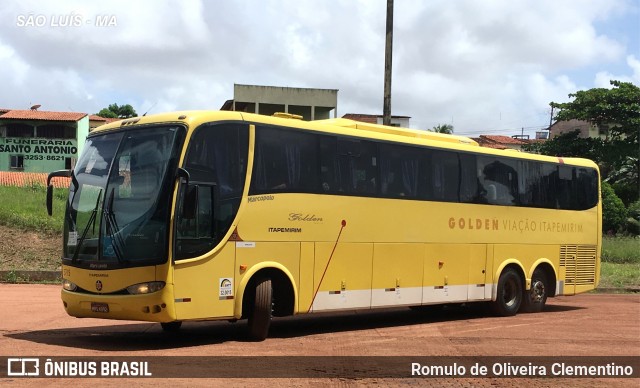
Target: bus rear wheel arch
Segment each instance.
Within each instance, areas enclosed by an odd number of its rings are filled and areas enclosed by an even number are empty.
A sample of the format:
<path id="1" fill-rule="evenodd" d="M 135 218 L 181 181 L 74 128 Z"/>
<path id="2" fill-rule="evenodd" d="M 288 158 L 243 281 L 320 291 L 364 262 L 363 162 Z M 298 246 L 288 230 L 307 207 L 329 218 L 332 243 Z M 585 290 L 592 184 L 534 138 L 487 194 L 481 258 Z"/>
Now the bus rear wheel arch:
<path id="1" fill-rule="evenodd" d="M 502 316 L 512 316 L 516 314 L 520 308 L 523 298 L 523 277 L 520 270 L 513 266 L 508 266 L 502 271 L 497 284 L 497 293 L 496 300 L 492 302 L 491 307 L 495 315 Z"/>

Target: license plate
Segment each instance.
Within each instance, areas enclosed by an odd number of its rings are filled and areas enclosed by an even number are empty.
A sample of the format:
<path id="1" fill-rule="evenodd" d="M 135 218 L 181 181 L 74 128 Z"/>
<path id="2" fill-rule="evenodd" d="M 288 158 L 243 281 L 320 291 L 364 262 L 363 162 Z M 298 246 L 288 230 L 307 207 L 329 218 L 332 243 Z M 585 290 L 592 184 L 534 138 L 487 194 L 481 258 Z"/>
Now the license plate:
<path id="1" fill-rule="evenodd" d="M 109 307 L 107 303 L 98 303 L 92 302 L 91 304 L 91 308 L 92 312 L 103 313 L 108 313 L 109 311 Z"/>

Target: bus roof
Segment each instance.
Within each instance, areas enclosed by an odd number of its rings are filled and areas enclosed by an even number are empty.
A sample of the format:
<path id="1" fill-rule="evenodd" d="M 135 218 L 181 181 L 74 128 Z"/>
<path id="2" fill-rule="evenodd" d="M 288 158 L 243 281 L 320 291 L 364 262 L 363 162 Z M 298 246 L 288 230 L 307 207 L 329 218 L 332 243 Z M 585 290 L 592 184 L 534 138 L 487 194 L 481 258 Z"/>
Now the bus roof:
<path id="1" fill-rule="evenodd" d="M 438 133 L 421 130 L 381 125 L 361 122 L 342 118 L 338 119 L 319 120 L 315 123 L 331 125 L 346 128 L 352 128 L 374 132 L 423 139 L 478 146 L 478 143 L 470 138 L 462 136 Z"/>
<path id="2" fill-rule="evenodd" d="M 510 150 L 504 150 L 481 147 L 473 140 L 467 137 L 456 135 L 443 134 L 413 129 L 372 124 L 342 118 L 310 121 L 303 121 L 292 117 L 287 119 L 283 114 L 278 117 L 233 111 L 180 111 L 176 112 L 163 113 L 126 119 L 99 126 L 92 133 L 119 129 L 123 127 L 164 123 L 182 123 L 187 125 L 191 130 L 206 122 L 217 121 L 245 121 L 249 123 L 258 123 L 304 129 L 313 131 L 376 139 L 386 141 L 400 142 L 418 145 L 446 148 L 466 152 L 478 153 L 549 162 L 598 168 L 594 162 L 588 159 L 563 157 L 554 157 Z"/>

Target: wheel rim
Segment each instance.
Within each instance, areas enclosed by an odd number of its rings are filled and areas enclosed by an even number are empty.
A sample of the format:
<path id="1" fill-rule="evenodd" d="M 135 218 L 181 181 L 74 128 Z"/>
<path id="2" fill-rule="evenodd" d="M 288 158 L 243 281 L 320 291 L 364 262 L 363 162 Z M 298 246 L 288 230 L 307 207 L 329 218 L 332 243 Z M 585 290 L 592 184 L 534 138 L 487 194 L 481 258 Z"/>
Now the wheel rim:
<path id="1" fill-rule="evenodd" d="M 505 283 L 503 289 L 503 301 L 506 306 L 511 307 L 517 302 L 517 288 L 516 283 L 514 279 L 509 279 Z"/>
<path id="2" fill-rule="evenodd" d="M 532 284 L 530 294 L 530 298 L 533 303 L 540 303 L 543 301 L 545 294 L 545 286 L 543 282 L 539 280 L 537 280 Z"/>

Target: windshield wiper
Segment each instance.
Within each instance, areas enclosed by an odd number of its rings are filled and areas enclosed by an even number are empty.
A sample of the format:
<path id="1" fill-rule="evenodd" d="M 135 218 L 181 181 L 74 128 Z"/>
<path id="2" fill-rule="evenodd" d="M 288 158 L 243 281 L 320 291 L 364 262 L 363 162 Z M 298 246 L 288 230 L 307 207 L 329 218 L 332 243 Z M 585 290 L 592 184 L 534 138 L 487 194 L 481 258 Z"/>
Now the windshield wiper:
<path id="1" fill-rule="evenodd" d="M 121 248 L 125 243 L 122 238 L 121 234 L 119 233 L 120 229 L 117 222 L 113 209 L 114 194 L 115 188 L 112 189 L 107 202 L 107 206 L 105 206 L 104 211 L 103 217 L 106 223 L 105 230 L 110 239 L 111 244 L 113 248 L 115 255 L 119 263 L 122 263 L 126 261 L 123 257 L 122 253 Z"/>
<path id="2" fill-rule="evenodd" d="M 73 257 L 72 258 L 72 262 L 75 262 L 78 258 L 81 247 L 85 240 L 90 227 L 93 227 L 93 234 L 95 234 L 95 223 L 101 198 L 102 190 L 101 188 L 96 199 L 96 204 L 86 225 L 83 231 L 81 238 L 77 242 Z"/>

